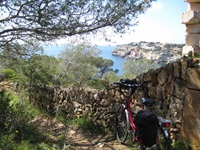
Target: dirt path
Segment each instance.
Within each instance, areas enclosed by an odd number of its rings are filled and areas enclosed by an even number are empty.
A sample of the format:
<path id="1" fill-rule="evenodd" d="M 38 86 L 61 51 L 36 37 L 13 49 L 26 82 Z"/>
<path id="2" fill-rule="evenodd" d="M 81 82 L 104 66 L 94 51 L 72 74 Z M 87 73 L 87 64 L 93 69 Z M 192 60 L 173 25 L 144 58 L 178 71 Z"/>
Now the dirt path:
<path id="1" fill-rule="evenodd" d="M 72 125 L 71 125 L 67 128 L 66 139 L 66 147 L 70 150 L 137 150 L 136 146 L 132 145 L 132 143 L 128 143 L 124 145 L 119 143 L 114 137 L 113 135 L 107 133 L 95 132 L 95 131 L 92 133 L 88 131 L 83 131 Z M 64 135 L 66 129 L 65 125 L 61 123 L 54 120 L 41 117 L 37 117 L 31 121 L 29 122 L 32 124 L 37 124 L 40 129 L 41 130 L 45 131 L 51 141 L 54 141 L 55 143 L 59 141 L 58 137 L 60 137 Z"/>
<path id="2" fill-rule="evenodd" d="M 77 128 L 73 126 L 70 126 L 68 132 L 67 137 L 67 141 L 73 142 L 72 143 L 72 148 L 79 150 L 127 150 L 132 149 L 129 147 L 127 147 L 131 145 L 123 145 L 118 142 L 114 137 L 113 135 L 102 133 L 92 133 L 84 131 L 84 132 Z"/>

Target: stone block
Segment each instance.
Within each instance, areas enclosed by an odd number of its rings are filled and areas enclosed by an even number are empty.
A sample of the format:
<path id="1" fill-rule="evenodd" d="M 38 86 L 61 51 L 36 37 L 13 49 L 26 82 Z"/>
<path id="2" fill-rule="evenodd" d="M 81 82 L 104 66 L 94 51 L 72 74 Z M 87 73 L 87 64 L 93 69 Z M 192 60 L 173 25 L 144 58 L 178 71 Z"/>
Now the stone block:
<path id="1" fill-rule="evenodd" d="M 187 71 L 187 85 L 186 85 L 188 89 L 192 89 L 199 90 L 200 92 L 200 69 L 198 68 L 188 68 Z"/>
<path id="2" fill-rule="evenodd" d="M 188 11 L 187 11 L 181 14 L 181 23 L 186 24 L 195 24 L 200 22 L 200 12 L 198 11 L 190 10 Z"/>
<path id="3" fill-rule="evenodd" d="M 195 2 L 200 2 L 200 0 L 185 0 L 185 2 L 190 2 L 188 3 Z"/>
<path id="4" fill-rule="evenodd" d="M 186 34 L 185 39 L 186 43 L 185 41 L 186 46 L 196 46 L 194 45 L 198 46 L 199 44 L 200 38 L 200 34 Z"/>
<path id="5" fill-rule="evenodd" d="M 188 11 L 189 10 L 199 11 L 200 9 L 200 0 L 198 4 L 198 2 L 189 3 L 188 7 Z"/>
<path id="6" fill-rule="evenodd" d="M 199 140 L 200 142 L 200 112 L 199 110 L 200 106 L 199 99 L 198 99 L 200 96 L 200 91 L 194 90 L 192 90 L 186 89 L 185 94 L 186 92 L 185 100 L 185 104 L 183 110 L 183 120 L 182 131 L 182 135 L 190 141 L 190 143 L 196 145 L 200 145 Z"/>
<path id="7" fill-rule="evenodd" d="M 190 24 L 186 25 L 186 31 L 187 33 L 196 34 L 200 34 L 200 23 L 196 24 Z"/>

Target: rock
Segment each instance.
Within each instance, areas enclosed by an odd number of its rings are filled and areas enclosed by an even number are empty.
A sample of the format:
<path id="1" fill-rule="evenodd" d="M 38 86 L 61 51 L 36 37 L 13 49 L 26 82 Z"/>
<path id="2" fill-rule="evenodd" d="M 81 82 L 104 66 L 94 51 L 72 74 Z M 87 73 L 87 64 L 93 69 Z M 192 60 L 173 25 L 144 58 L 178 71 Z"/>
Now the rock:
<path id="1" fill-rule="evenodd" d="M 164 69 L 163 67 L 162 71 L 158 74 L 157 80 L 158 78 L 158 83 L 161 85 L 163 85 L 166 80 L 167 82 L 168 77 L 168 73 L 165 67 Z"/>
<path id="2" fill-rule="evenodd" d="M 200 79 L 199 81 L 200 77 L 200 70 L 197 68 L 188 68 L 187 71 L 187 86 L 186 84 L 187 88 L 191 89 L 200 90 Z"/>
<path id="3" fill-rule="evenodd" d="M 200 112 L 199 110 L 200 106 L 199 99 L 200 95 L 200 91 L 194 90 L 192 90 L 186 89 L 185 104 L 183 110 L 183 123 L 181 133 L 182 131 L 182 135 L 186 137 L 191 143 L 192 144 L 198 145 L 200 140 Z"/>
<path id="4" fill-rule="evenodd" d="M 186 42 L 186 46 L 198 46 L 200 43 L 199 44 L 200 38 L 200 34 L 186 34 L 185 40 Z"/>
<path id="5" fill-rule="evenodd" d="M 197 1 L 195 2 L 190 2 L 189 5 L 188 10 L 190 10 L 199 11 L 200 9 L 200 0 L 196 0 Z M 194 0 L 192 0 L 194 1 L 196 1 Z"/>
<path id="6" fill-rule="evenodd" d="M 193 3 L 194 2 L 200 2 L 200 0 L 185 0 L 185 2 Z"/>
<path id="7" fill-rule="evenodd" d="M 181 23 L 186 24 L 195 24 L 200 22 L 200 12 L 198 11 L 190 10 L 188 11 L 187 11 L 181 14 Z"/>
<path id="8" fill-rule="evenodd" d="M 189 34 L 200 34 L 200 23 L 196 23 L 198 24 L 192 24 L 186 25 L 186 32 Z"/>

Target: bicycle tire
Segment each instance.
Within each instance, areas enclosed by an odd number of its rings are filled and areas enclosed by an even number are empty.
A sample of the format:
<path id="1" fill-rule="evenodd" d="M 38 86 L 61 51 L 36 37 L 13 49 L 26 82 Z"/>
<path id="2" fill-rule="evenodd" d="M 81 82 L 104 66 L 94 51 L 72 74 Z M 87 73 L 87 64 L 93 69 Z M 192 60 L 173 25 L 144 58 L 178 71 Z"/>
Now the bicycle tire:
<path id="1" fill-rule="evenodd" d="M 115 115 L 115 122 L 116 136 L 119 142 L 123 144 L 126 140 L 128 135 L 129 125 L 130 127 L 129 118 L 128 112 L 124 105 L 120 105 Z"/>
<path id="2" fill-rule="evenodd" d="M 171 140 L 169 138 L 165 136 L 164 131 L 160 126 L 158 129 L 158 143 L 156 144 L 157 150 L 171 150 Z"/>

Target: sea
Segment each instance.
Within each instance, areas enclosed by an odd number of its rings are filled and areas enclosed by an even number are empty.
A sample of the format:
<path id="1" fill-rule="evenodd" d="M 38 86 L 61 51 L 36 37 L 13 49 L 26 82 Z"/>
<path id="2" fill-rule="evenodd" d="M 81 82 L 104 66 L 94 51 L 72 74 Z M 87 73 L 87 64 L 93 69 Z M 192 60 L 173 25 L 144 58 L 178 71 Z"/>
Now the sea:
<path id="1" fill-rule="evenodd" d="M 100 55 L 99 56 L 104 58 L 105 59 L 111 59 L 114 63 L 113 67 L 111 68 L 116 69 L 118 69 L 119 73 L 118 71 L 117 75 L 122 76 L 123 74 L 122 64 L 127 61 L 127 60 L 120 57 L 114 56 L 113 57 L 112 52 L 116 47 L 114 46 L 98 46 L 98 47 L 101 51 Z M 50 56 L 58 57 L 61 52 L 64 51 L 65 47 L 66 46 L 60 45 L 47 45 L 49 46 L 44 46 L 44 54 Z"/>

